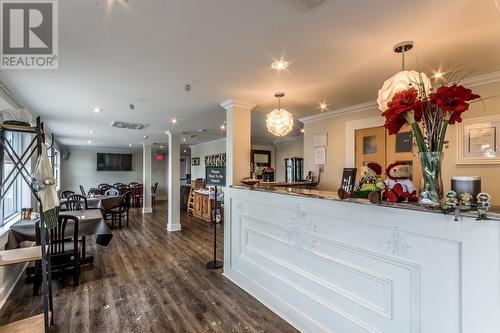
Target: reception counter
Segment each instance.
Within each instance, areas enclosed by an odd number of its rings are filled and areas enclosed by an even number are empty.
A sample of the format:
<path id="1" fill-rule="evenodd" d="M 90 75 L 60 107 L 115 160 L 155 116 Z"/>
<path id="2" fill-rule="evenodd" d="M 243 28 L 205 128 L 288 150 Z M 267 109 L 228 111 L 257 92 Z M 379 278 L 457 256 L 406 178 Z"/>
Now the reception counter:
<path id="1" fill-rule="evenodd" d="M 500 326 L 500 222 L 496 220 L 476 221 L 473 215 L 462 215 L 457 223 L 453 216 L 427 210 L 414 205 L 373 205 L 360 200 L 340 201 L 333 192 L 263 188 L 234 187 L 226 189 L 225 204 L 224 275 L 303 332 L 376 333 L 477 333 L 499 333 Z M 500 215 L 492 214 L 497 219 Z"/>

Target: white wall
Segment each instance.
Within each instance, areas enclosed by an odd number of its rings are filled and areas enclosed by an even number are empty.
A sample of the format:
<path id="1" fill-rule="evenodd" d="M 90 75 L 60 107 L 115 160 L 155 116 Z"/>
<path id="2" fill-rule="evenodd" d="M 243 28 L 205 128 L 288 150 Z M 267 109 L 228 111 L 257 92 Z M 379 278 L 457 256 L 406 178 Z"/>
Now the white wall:
<path id="1" fill-rule="evenodd" d="M 142 155 L 142 151 L 134 151 L 121 149 L 99 148 L 70 148 L 71 155 L 68 160 L 61 160 L 61 191 L 67 190 L 71 190 L 79 193 L 79 185 L 83 185 L 86 191 L 92 187 L 96 187 L 101 183 L 107 183 L 111 184 L 119 182 L 127 184 L 134 181 L 142 184 L 142 170 L 143 166 Z M 97 163 L 97 152 L 104 153 L 129 153 L 133 154 L 132 159 L 132 171 L 96 171 Z"/>
<path id="2" fill-rule="evenodd" d="M 191 176 L 193 180 L 200 178 L 205 178 L 205 156 L 226 153 L 226 144 L 225 139 L 226 138 L 204 143 L 191 146 L 191 158 L 199 157 L 200 161 L 200 166 L 191 166 Z"/>
<path id="3" fill-rule="evenodd" d="M 303 157 L 304 145 L 303 136 L 298 136 L 298 137 L 284 141 L 278 142 L 276 144 L 276 168 L 275 180 L 281 182 L 285 182 L 285 173 L 286 173 L 284 160 L 287 158 L 298 157 Z M 310 170 L 303 170 L 305 174 Z"/>

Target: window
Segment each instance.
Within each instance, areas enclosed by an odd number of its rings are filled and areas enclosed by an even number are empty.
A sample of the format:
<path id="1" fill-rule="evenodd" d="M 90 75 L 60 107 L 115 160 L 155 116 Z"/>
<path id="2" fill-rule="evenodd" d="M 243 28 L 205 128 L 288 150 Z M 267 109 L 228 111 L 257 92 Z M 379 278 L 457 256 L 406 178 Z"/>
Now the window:
<path id="1" fill-rule="evenodd" d="M 3 199 L 0 204 L 0 208 L 1 212 L 0 217 L 0 226 L 2 226 L 9 220 L 19 213 L 23 204 L 23 196 L 25 196 L 27 185 L 23 185 L 24 183 L 21 176 L 17 176 L 5 194 Z M 6 132 L 5 135 L 7 140 L 18 154 L 21 153 L 23 145 L 23 139 L 27 137 L 27 136 L 20 133 Z M 9 174 L 11 175 L 6 185 L 7 185 L 14 179 L 13 175 L 17 174 L 13 161 L 9 158 L 8 154 L 4 154 L 2 181 L 6 179 Z M 29 162 L 28 167 L 29 169 Z"/>

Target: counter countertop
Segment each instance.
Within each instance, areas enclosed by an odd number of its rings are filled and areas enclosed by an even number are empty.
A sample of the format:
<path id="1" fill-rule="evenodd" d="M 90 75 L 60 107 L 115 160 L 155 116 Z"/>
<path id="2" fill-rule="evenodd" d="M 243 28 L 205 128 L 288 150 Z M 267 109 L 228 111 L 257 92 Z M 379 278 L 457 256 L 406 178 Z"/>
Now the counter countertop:
<path id="1" fill-rule="evenodd" d="M 327 200 L 347 202 L 351 203 L 367 205 L 374 205 L 366 199 L 347 199 L 341 200 L 336 192 L 330 191 L 315 190 L 296 188 L 273 187 L 270 183 L 269 186 L 264 187 L 256 186 L 258 187 L 243 186 L 245 185 L 229 186 L 232 188 L 254 191 L 267 192 L 286 195 L 300 196 Z M 380 206 L 391 208 L 411 210 L 443 214 L 443 212 L 439 209 L 433 209 L 418 205 L 417 203 L 397 203 L 395 204 L 387 201 L 383 201 L 377 205 Z M 493 206 L 488 213 L 488 219 L 500 221 L 500 206 Z M 464 211 L 460 213 L 460 216 L 473 218 L 477 218 L 477 211 Z"/>

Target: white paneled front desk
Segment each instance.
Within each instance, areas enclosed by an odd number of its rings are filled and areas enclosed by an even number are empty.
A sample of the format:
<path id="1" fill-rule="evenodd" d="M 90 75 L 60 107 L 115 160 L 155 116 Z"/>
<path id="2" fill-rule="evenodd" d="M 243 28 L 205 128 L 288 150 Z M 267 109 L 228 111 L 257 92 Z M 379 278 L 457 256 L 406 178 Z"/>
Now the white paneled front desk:
<path id="1" fill-rule="evenodd" d="M 225 201 L 224 275 L 256 298 L 302 332 L 373 333 L 500 333 L 500 222 L 494 220 L 478 221 L 470 217 L 462 217 L 458 223 L 452 216 L 438 213 L 398 208 L 336 200 L 333 193 L 316 191 L 298 190 L 293 195 L 283 190 L 271 191 L 235 187 L 227 189 Z"/>

